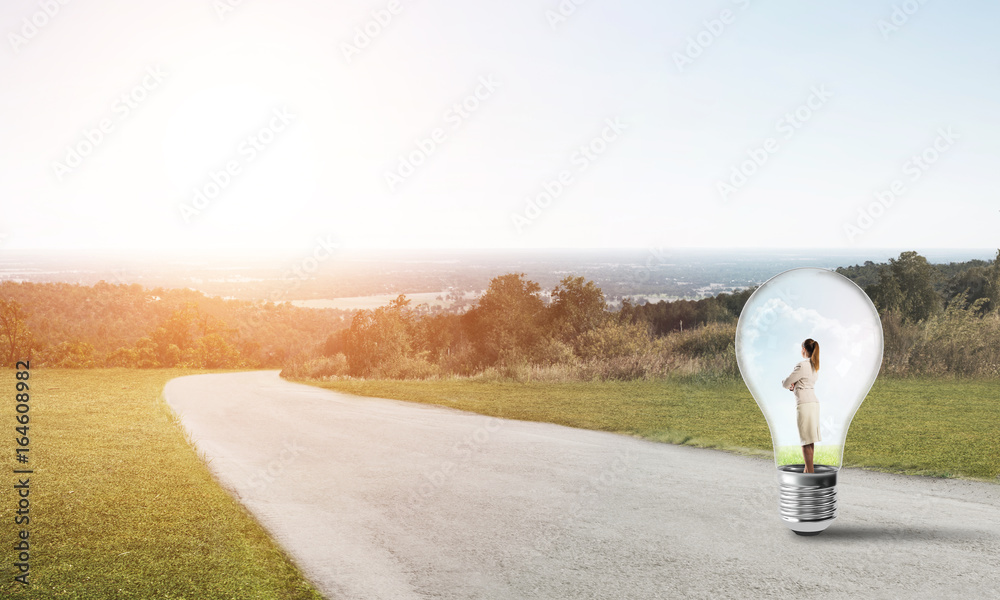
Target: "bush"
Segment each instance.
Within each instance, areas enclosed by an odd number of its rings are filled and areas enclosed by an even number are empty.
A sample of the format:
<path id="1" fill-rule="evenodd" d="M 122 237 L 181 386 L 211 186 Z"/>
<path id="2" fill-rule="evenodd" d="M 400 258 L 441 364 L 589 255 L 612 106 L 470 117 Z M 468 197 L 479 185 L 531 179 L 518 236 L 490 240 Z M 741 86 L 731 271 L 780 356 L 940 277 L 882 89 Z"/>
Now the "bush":
<path id="1" fill-rule="evenodd" d="M 979 375 L 994 376 L 1000 375 L 1000 355 L 997 350 L 1000 346 L 1000 314 L 993 312 L 981 317 L 977 316 L 987 299 L 982 297 L 963 309 L 964 302 L 953 302 L 943 313 L 928 319 L 921 338 L 914 348 L 910 362 L 915 372 L 936 375 L 949 373 L 961 376 L 975 376 Z"/>
<path id="2" fill-rule="evenodd" d="M 891 311 L 882 316 L 884 343 L 883 360 L 881 369 L 883 373 L 898 375 L 905 375 L 911 371 L 910 360 L 913 352 L 921 337 L 921 327 L 911 323 L 905 323 L 899 312 Z"/>
<path id="3" fill-rule="evenodd" d="M 464 376 L 470 376 L 480 372 L 476 360 L 476 353 L 474 348 L 467 344 L 463 344 L 446 354 L 442 354 L 439 359 L 439 365 L 442 372 L 445 373 Z"/>
<path id="4" fill-rule="evenodd" d="M 139 361 L 139 352 L 133 348 L 119 348 L 108 355 L 105 361 L 105 365 L 109 367 L 120 367 L 133 368 L 137 366 Z"/>
<path id="5" fill-rule="evenodd" d="M 559 365 L 571 365 L 578 362 L 572 348 L 568 344 L 553 338 L 547 338 L 537 344 L 532 353 L 532 364 L 544 366 Z"/>
<path id="6" fill-rule="evenodd" d="M 75 341 L 71 342 L 63 342 L 54 347 L 49 349 L 44 355 L 44 364 L 55 367 L 64 368 L 92 368 L 97 366 L 94 356 L 94 349 L 91 344 L 84 342 Z"/>
<path id="7" fill-rule="evenodd" d="M 669 361 L 661 354 L 651 352 L 646 354 L 635 354 L 608 358 L 592 359 L 584 363 L 581 370 L 581 374 L 584 379 L 595 380 L 627 380 L 648 379 L 660 376 L 669 370 Z"/>
<path id="8" fill-rule="evenodd" d="M 670 353 L 678 353 L 693 357 L 714 357 L 726 354 L 735 343 L 736 323 L 711 323 L 704 326 L 682 332 L 672 332 L 665 337 Z M 733 349 L 734 365 L 735 363 L 735 354 Z"/>
<path id="9" fill-rule="evenodd" d="M 300 378 L 319 379 L 326 379 L 348 375 L 349 371 L 348 363 L 346 357 L 343 353 L 338 353 L 333 356 L 316 358 L 297 364 L 285 369 L 281 372 L 281 376 L 287 376 Z"/>
<path id="10" fill-rule="evenodd" d="M 628 359 L 648 355 L 654 351 L 654 345 L 648 330 L 648 326 L 644 323 L 631 323 L 612 320 L 595 329 L 589 330 L 581 334 L 577 340 L 577 352 L 583 358 L 588 360 L 603 359 L 626 359 L 622 364 L 628 363 Z"/>
<path id="11" fill-rule="evenodd" d="M 372 378 L 395 379 L 425 379 L 439 376 L 441 371 L 439 366 L 429 362 L 423 355 L 414 357 L 408 356 L 397 356 L 393 360 L 384 362 L 370 373 Z"/>

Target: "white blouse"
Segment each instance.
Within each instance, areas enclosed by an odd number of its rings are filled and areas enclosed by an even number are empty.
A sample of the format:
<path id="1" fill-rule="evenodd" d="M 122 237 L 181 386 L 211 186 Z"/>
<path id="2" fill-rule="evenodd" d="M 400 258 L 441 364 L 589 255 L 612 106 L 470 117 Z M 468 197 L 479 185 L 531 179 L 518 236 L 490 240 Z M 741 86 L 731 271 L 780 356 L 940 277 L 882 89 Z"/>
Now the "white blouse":
<path id="1" fill-rule="evenodd" d="M 794 383 L 794 393 L 798 404 L 802 404 L 806 403 L 819 401 L 814 392 L 814 386 L 818 378 L 818 373 L 812 369 L 811 361 L 807 359 L 800 362 L 795 366 L 791 374 L 782 381 L 782 388 L 789 389 Z"/>

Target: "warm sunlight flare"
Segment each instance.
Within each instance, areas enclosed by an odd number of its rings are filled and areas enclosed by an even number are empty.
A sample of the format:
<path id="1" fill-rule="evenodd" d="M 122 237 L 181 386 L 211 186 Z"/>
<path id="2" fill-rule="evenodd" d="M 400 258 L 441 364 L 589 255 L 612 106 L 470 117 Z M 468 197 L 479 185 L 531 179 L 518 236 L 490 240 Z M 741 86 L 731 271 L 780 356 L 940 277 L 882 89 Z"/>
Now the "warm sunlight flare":
<path id="1" fill-rule="evenodd" d="M 1000 147 L 1000 2 L 681 0 L 368 0 L 361 2 L 230 0 L 4 0 L 0 6 L 0 393 L 0 598 L 392 599 L 633 598 L 988 597 L 998 589 L 1000 445 L 1000 204 L 996 192 Z M 816 275 L 799 293 L 767 285 L 789 271 Z M 822 282 L 837 280 L 853 295 L 833 294 Z"/>
<path id="2" fill-rule="evenodd" d="M 0 11 L 0 29 L 11 34 L 0 64 L 5 80 L 0 107 L 19 118 L 0 120 L 0 138 L 13 141 L 0 150 L 4 202 L 18 202 L 19 226 L 3 225 L 7 248 L 295 248 L 312 236 L 331 232 L 352 248 L 452 248 L 728 246 L 840 247 L 976 247 L 992 245 L 1000 214 L 990 192 L 997 125 L 992 113 L 999 86 L 991 59 L 975 42 L 990 20 L 963 11 L 923 8 L 900 30 L 874 25 L 889 18 L 868 4 L 780 7 L 739 0 L 726 7 L 727 17 L 683 3 L 589 4 L 571 10 L 518 1 L 485 10 L 453 2 L 356 8 L 327 4 L 184 0 L 159 9 L 102 0 L 64 5 L 39 28 L 29 22 L 40 5 L 19 1 Z M 796 206 L 808 205 L 812 229 L 803 234 Z M 801 21 L 825 23 L 822 31 L 806 31 Z M 925 35 L 937 22 L 948 35 Z M 788 57 L 783 68 L 769 68 L 777 56 Z M 59 81 L 56 92 L 38 81 Z"/>

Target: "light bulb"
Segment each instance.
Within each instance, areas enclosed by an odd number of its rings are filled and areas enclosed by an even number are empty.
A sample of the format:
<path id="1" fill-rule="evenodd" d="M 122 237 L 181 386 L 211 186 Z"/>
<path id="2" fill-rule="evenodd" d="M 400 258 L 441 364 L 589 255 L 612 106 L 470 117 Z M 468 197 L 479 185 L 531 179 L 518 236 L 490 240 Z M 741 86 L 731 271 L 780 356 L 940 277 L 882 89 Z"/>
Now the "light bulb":
<path id="1" fill-rule="evenodd" d="M 799 535 L 815 535 L 826 529 L 837 516 L 837 476 L 842 464 L 846 435 L 853 417 L 873 385 L 881 366 L 883 347 L 883 332 L 878 312 L 864 291 L 849 279 L 831 270 L 815 268 L 797 268 L 782 273 L 766 281 L 750 296 L 739 317 L 736 334 L 736 356 L 742 377 L 765 417 L 771 434 L 779 485 L 779 515 L 786 526 Z M 797 420 L 797 394 L 781 385 L 803 358 L 802 345 L 807 338 L 818 342 L 820 365 L 815 377 L 814 393 L 819 402 L 820 441 L 814 443 L 814 473 L 805 473 L 805 462 Z"/>

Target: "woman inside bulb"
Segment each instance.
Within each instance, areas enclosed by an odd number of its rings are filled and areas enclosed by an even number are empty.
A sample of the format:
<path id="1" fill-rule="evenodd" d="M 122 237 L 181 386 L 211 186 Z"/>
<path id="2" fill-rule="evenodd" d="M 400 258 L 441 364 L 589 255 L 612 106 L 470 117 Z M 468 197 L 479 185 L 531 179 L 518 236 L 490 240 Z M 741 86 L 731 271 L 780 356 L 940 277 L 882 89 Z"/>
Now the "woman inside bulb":
<path id="1" fill-rule="evenodd" d="M 782 381 L 782 386 L 794 392 L 797 403 L 797 422 L 803 454 L 805 473 L 814 473 L 814 467 L 813 460 L 815 443 L 821 441 L 820 432 L 819 402 L 814 391 L 814 387 L 818 376 L 820 351 L 818 342 L 810 338 L 805 340 L 802 344 L 801 349 L 804 360 L 797 364 L 790 375 Z"/>

